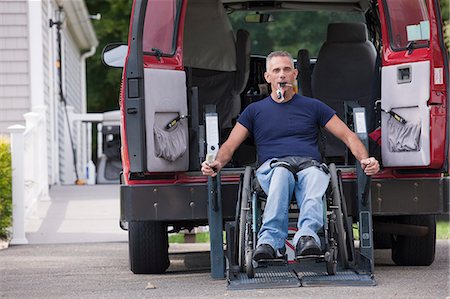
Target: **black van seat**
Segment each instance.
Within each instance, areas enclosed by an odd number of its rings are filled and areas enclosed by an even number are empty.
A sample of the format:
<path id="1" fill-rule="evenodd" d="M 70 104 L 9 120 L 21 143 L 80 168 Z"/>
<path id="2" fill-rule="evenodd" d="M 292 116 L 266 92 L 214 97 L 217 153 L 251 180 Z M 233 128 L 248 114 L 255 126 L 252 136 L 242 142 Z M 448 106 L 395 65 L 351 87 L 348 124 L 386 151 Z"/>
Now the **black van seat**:
<path id="1" fill-rule="evenodd" d="M 307 97 L 313 97 L 311 87 L 311 67 L 309 51 L 306 49 L 301 49 L 298 51 L 297 58 L 298 79 L 299 89 L 299 93 Z"/>
<path id="2" fill-rule="evenodd" d="M 344 120 L 344 103 L 347 101 L 356 101 L 362 106 L 366 108 L 367 118 L 367 126 L 370 133 L 375 127 L 375 119 L 374 104 L 376 96 L 376 76 L 375 68 L 377 54 L 374 46 L 368 39 L 367 29 L 365 24 L 361 23 L 334 23 L 328 25 L 327 39 L 320 49 L 317 60 L 311 79 L 312 95 L 316 98 L 321 100 L 337 111 L 338 116 Z M 345 145 L 339 140 L 330 134 L 325 133 L 327 141 L 326 142 L 325 157 L 340 157 L 345 156 Z"/>

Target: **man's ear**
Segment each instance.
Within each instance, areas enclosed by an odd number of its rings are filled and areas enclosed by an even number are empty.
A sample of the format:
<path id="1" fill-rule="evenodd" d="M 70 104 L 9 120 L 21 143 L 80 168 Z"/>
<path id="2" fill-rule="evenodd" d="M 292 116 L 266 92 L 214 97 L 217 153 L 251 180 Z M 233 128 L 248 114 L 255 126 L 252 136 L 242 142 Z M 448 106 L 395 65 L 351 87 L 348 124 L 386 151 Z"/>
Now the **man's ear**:
<path id="1" fill-rule="evenodd" d="M 294 70 L 295 78 L 299 77 L 298 76 L 298 70 L 296 67 Z"/>
<path id="2" fill-rule="evenodd" d="M 270 84 L 271 83 L 270 80 L 270 74 L 267 72 L 264 73 L 264 77 L 266 81 L 266 82 Z"/>

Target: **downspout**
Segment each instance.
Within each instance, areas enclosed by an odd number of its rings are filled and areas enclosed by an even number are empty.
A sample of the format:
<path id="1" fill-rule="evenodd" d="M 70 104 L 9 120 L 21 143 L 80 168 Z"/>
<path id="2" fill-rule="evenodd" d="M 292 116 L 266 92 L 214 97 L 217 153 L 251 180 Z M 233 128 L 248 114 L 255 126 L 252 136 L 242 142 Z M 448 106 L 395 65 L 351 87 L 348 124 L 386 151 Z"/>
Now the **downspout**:
<path id="1" fill-rule="evenodd" d="M 96 46 L 92 46 L 89 51 L 86 52 L 81 55 L 81 96 L 82 100 L 81 113 L 87 113 L 87 97 L 86 70 L 86 60 L 94 55 L 96 51 Z"/>

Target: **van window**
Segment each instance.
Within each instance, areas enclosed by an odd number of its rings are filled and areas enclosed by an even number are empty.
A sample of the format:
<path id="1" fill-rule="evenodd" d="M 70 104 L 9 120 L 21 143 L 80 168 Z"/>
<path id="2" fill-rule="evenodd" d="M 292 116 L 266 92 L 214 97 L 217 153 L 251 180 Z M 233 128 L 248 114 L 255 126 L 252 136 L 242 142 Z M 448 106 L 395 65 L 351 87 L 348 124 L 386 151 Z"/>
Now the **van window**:
<path id="1" fill-rule="evenodd" d="M 430 29 L 427 6 L 425 0 L 385 0 L 386 5 L 389 28 L 390 43 L 393 50 L 397 51 L 404 50 L 410 45 L 414 45 L 415 48 L 428 46 L 430 38 Z"/>
<path id="2" fill-rule="evenodd" d="M 143 53 L 154 52 L 156 48 L 164 54 L 173 55 L 175 50 L 176 35 L 176 31 L 178 20 L 178 16 L 180 8 L 181 0 L 149 0 L 147 5 L 143 33 Z"/>
<path id="3" fill-rule="evenodd" d="M 253 55 L 268 55 L 270 52 L 278 50 L 286 50 L 296 58 L 299 49 L 308 49 L 311 57 L 317 57 L 320 48 L 326 39 L 327 28 L 329 23 L 344 22 L 359 22 L 366 23 L 363 12 L 349 11 L 285 11 L 269 12 L 263 11 L 263 13 L 270 13 L 271 16 L 270 21 L 259 23 L 245 22 L 245 16 L 258 13 L 254 11 L 234 11 L 229 15 L 232 26 L 235 32 L 239 29 L 245 29 L 250 33 L 251 49 Z"/>

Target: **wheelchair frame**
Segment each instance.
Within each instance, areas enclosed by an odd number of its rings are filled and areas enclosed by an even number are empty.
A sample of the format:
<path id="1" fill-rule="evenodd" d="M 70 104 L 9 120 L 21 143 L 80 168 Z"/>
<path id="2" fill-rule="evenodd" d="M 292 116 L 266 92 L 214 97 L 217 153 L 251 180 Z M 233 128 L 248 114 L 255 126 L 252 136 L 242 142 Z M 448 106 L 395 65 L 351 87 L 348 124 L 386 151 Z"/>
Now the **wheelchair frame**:
<path id="1" fill-rule="evenodd" d="M 357 250 L 354 246 L 353 232 L 352 227 L 353 223 L 352 218 L 348 217 L 343 194 L 342 180 L 340 174 L 341 170 L 330 164 L 331 178 L 331 193 L 327 193 L 331 203 L 330 222 L 330 226 L 326 226 L 327 234 L 334 229 L 332 236 L 338 250 L 328 254 L 327 259 L 333 261 L 338 261 L 337 265 L 329 264 L 327 272 L 334 274 L 333 266 L 338 266 L 336 275 L 324 275 L 319 263 L 307 260 L 303 263 L 277 267 L 268 266 L 265 271 L 261 266 L 261 275 L 252 279 L 248 279 L 247 268 L 251 277 L 252 265 L 246 266 L 245 260 L 252 256 L 248 252 L 254 249 L 254 242 L 257 231 L 255 226 L 253 230 L 246 219 L 250 208 L 248 204 L 252 199 L 252 168 L 246 168 L 243 175 L 240 169 L 241 179 L 238 192 L 238 198 L 246 198 L 246 200 L 238 200 L 235 220 L 223 222 L 222 212 L 221 177 L 219 172 L 216 177 L 208 177 L 208 215 L 210 231 L 211 255 L 211 277 L 221 279 L 226 273 L 229 289 L 240 289 L 302 286 L 335 285 L 345 285 L 372 286 L 376 285 L 373 273 L 374 268 L 371 195 L 370 188 L 370 178 L 365 175 L 360 165 L 356 162 L 357 203 L 357 214 L 352 215 L 358 221 L 360 241 Z M 365 125 L 365 109 L 349 103 L 347 107 L 349 115 L 353 115 L 353 122 L 351 126 L 364 145 L 368 149 L 368 137 Z M 223 224 L 225 224 L 226 238 L 226 252 L 223 246 Z M 245 237 L 251 235 L 245 233 L 246 230 L 252 234 L 252 239 Z M 247 243 L 247 248 L 239 245 Z M 240 217 L 241 212 L 246 217 Z"/>
<path id="2" fill-rule="evenodd" d="M 266 196 L 263 191 L 257 188 L 254 170 L 250 167 L 246 167 L 241 179 L 239 190 L 236 215 L 234 248 L 229 248 L 236 251 L 232 254 L 236 259 L 235 261 L 238 266 L 239 271 L 247 274 L 248 278 L 253 278 L 255 275 L 255 269 L 272 265 L 283 265 L 287 264 L 287 255 L 284 254 L 273 260 L 263 261 L 257 262 L 253 260 L 253 253 L 256 247 L 256 242 L 261 223 L 261 204 L 264 200 Z M 353 236 L 351 226 L 348 222 L 348 218 L 345 200 L 343 197 L 342 180 L 339 172 L 334 164 L 330 164 L 329 167 L 331 179 L 326 192 L 323 197 L 324 205 L 324 223 L 323 230 L 321 231 L 324 247 L 321 254 L 316 256 L 309 256 L 303 257 L 321 260 L 325 262 L 327 275 L 335 275 L 337 271 L 337 264 L 339 259 L 344 268 L 349 268 L 354 259 L 354 255 Z"/>

